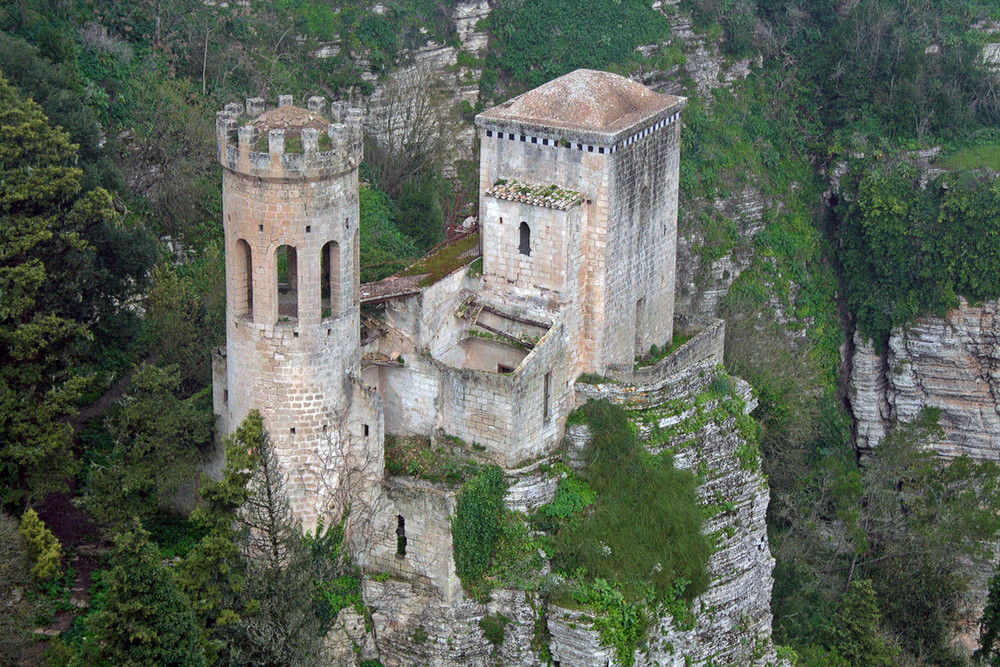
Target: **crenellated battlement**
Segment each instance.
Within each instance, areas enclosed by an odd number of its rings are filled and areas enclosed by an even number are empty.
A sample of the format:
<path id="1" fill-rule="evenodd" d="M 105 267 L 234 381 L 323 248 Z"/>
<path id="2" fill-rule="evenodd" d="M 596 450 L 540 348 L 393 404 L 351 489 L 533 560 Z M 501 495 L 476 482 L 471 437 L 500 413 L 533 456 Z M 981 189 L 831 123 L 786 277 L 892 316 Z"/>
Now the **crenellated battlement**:
<path id="1" fill-rule="evenodd" d="M 362 160 L 362 109 L 349 107 L 345 102 L 331 102 L 328 107 L 325 97 L 315 95 L 307 100 L 307 110 L 294 106 L 292 95 L 280 95 L 277 106 L 269 107 L 262 98 L 248 98 L 244 104 L 228 103 L 217 115 L 217 155 L 221 164 L 229 170 L 250 176 L 271 179 L 305 179 L 326 177 L 356 169 Z"/>

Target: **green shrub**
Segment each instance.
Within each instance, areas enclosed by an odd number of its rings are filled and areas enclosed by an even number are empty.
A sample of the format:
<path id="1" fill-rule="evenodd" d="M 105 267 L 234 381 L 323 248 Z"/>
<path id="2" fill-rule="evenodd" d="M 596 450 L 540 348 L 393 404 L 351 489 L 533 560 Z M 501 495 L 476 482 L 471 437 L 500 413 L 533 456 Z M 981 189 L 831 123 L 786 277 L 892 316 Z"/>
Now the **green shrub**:
<path id="1" fill-rule="evenodd" d="M 1000 256 L 1000 189 L 995 178 L 974 172 L 949 173 L 922 188 L 918 170 L 898 160 L 856 163 L 853 176 L 843 188 L 851 195 L 839 208 L 838 246 L 848 304 L 857 316 L 860 331 L 881 349 L 892 327 L 903 325 L 918 315 L 943 312 L 957 304 L 956 295 L 964 295 L 972 301 L 1000 297 L 1000 278 L 994 268 Z"/>
<path id="2" fill-rule="evenodd" d="M 577 520 L 568 522 L 555 536 L 556 563 L 568 573 L 583 568 L 591 580 L 602 579 L 620 586 L 631 598 L 643 597 L 650 584 L 657 599 L 665 600 L 677 597 L 690 600 L 707 588 L 709 577 L 706 567 L 711 550 L 708 539 L 702 533 L 704 514 L 700 507 L 696 491 L 697 480 L 691 472 L 677 470 L 669 457 L 653 457 L 643 450 L 633 427 L 621 407 L 603 401 L 587 403 L 582 409 L 591 427 L 592 439 L 584 454 L 587 465 L 583 478 L 596 493 L 593 509 Z M 674 585 L 679 579 L 689 582 L 678 596 Z"/>
<path id="3" fill-rule="evenodd" d="M 458 495 L 455 514 L 452 520 L 453 547 L 457 574 L 467 590 L 475 586 L 489 566 L 492 558 L 498 547 L 503 533 L 503 520 L 505 509 L 503 499 L 506 488 L 501 469 L 497 466 L 489 466 L 465 484 Z"/>
<path id="4" fill-rule="evenodd" d="M 24 542 L 29 557 L 32 563 L 31 575 L 38 581 L 45 582 L 58 578 L 62 572 L 63 549 L 57 537 L 51 532 L 33 509 L 29 509 L 23 515 L 20 523 L 19 532 Z"/>
<path id="5" fill-rule="evenodd" d="M 483 630 L 486 640 L 495 647 L 499 647 L 503 643 L 505 636 L 505 626 L 510 623 L 511 619 L 500 613 L 494 613 L 484 616 L 479 622 L 479 627 Z"/>
<path id="6" fill-rule="evenodd" d="M 412 639 L 414 643 L 419 645 L 424 643 L 428 640 L 429 636 L 426 630 L 423 626 L 418 626 L 415 630 L 413 634 Z"/>

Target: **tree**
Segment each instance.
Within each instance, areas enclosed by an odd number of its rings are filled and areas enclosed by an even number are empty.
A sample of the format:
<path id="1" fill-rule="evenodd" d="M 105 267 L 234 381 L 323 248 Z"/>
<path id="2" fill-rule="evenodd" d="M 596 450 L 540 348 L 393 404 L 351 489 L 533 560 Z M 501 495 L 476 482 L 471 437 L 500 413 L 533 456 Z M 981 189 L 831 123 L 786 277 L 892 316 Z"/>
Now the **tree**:
<path id="1" fill-rule="evenodd" d="M 854 580 L 842 598 L 836 614 L 828 625 L 825 632 L 825 643 L 830 650 L 851 665 L 870 667 L 892 667 L 899 650 L 886 641 L 880 626 L 881 617 L 872 583 L 866 580 Z"/>
<path id="2" fill-rule="evenodd" d="M 0 512 L 0 606 L 4 610 L 0 615 L 0 664 L 4 667 L 15 665 L 22 650 L 29 642 L 28 631 L 35 612 L 35 605 L 27 595 L 31 582 L 29 573 L 30 563 L 21 537 L 18 533 L 16 520 Z"/>
<path id="3" fill-rule="evenodd" d="M 33 101 L 20 99 L 4 79 L 0 78 L 0 183 L 4 184 L 0 191 L 0 315 L 0 503 L 41 497 L 47 492 L 64 487 L 64 480 L 75 468 L 69 449 L 73 432 L 63 418 L 73 413 L 73 404 L 83 383 L 71 373 L 80 346 L 89 334 L 86 325 L 65 315 L 65 305 L 57 297 L 61 263 L 69 256 L 89 249 L 81 234 L 93 215 L 107 211 L 108 195 L 98 189 L 78 199 L 81 170 L 73 166 L 77 150 L 63 130 L 50 127 L 44 114 Z"/>
<path id="4" fill-rule="evenodd" d="M 110 570 L 106 577 L 106 592 L 103 606 L 90 623 L 93 639 L 86 650 L 96 659 L 123 666 L 155 665 L 197 667 L 205 664 L 204 655 L 198 642 L 198 630 L 190 602 L 179 589 L 171 572 L 160 562 L 160 555 L 145 531 L 136 524 L 132 529 L 117 537 Z"/>
<path id="5" fill-rule="evenodd" d="M 795 493 L 789 493 L 779 510 L 780 530 L 772 534 L 783 563 L 782 579 L 787 577 L 799 591 L 775 590 L 788 621 L 787 631 L 809 641 L 826 641 L 824 612 L 829 616 L 837 609 L 837 593 L 856 580 L 870 580 L 883 633 L 894 636 L 900 647 L 909 654 L 946 662 L 952 659 L 949 640 L 957 618 L 957 607 L 970 582 L 969 569 L 992 557 L 988 546 L 1000 531 L 1000 492 L 997 464 L 960 457 L 946 463 L 927 446 L 941 435 L 935 411 L 927 410 L 915 422 L 898 424 L 880 443 L 860 469 L 841 453 L 827 453 Z M 866 605 L 861 592 L 839 604 Z M 807 609 L 812 611 L 799 620 L 791 617 Z"/>
<path id="6" fill-rule="evenodd" d="M 225 292 L 224 280 L 225 261 L 220 244 L 210 244 L 198 259 L 185 266 L 177 267 L 167 263 L 160 264 L 152 272 L 152 285 L 147 298 L 147 328 L 151 353 L 157 355 L 159 363 L 175 365 L 179 371 L 180 389 L 186 396 L 211 382 L 211 352 L 214 347 L 224 342 Z"/>
<path id="7" fill-rule="evenodd" d="M 161 368 L 144 364 L 134 375 L 129 391 L 115 408 L 108 420 L 110 432 L 114 439 L 113 451 L 92 461 L 81 502 L 97 521 L 107 526 L 118 526 L 133 518 L 143 518 L 170 500 L 183 482 L 193 478 L 200 451 L 211 441 L 213 416 L 198 406 L 195 401 L 177 399 L 179 379 L 176 367 Z"/>
<path id="8" fill-rule="evenodd" d="M 343 521 L 306 535 L 292 515 L 285 490 L 286 479 L 259 413 L 253 410 L 226 443 L 227 465 L 220 480 L 206 483 L 201 492 L 206 502 L 191 517 L 209 532 L 186 557 L 180 568 L 182 584 L 193 600 L 204 629 L 202 637 L 212 663 L 307 666 L 324 662 L 323 636 L 340 609 L 347 604 L 361 605 L 359 578 L 343 551 Z"/>
<path id="9" fill-rule="evenodd" d="M 980 648 L 974 652 L 973 659 L 985 662 L 992 667 L 1000 666 L 1000 564 L 999 562 L 989 583 L 987 600 L 980 622 Z"/>
<path id="10" fill-rule="evenodd" d="M 62 565 L 63 553 L 62 546 L 57 537 L 52 533 L 33 509 L 29 509 L 23 514 L 18 530 L 32 564 L 31 575 L 36 581 L 44 582 L 60 577 L 63 571 Z"/>

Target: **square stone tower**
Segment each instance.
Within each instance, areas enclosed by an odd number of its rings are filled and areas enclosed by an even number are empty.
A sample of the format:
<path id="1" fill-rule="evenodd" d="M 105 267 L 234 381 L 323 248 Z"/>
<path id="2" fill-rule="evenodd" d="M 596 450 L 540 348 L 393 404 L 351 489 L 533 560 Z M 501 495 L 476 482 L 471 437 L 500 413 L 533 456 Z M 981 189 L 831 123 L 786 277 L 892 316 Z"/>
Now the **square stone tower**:
<path id="1" fill-rule="evenodd" d="M 627 370 L 654 345 L 669 345 L 672 338 L 676 249 L 680 116 L 687 99 L 658 93 L 616 74 L 580 69 L 477 115 L 480 141 L 480 217 L 484 262 L 484 289 L 564 310 L 576 371 L 603 373 L 610 369 Z"/>

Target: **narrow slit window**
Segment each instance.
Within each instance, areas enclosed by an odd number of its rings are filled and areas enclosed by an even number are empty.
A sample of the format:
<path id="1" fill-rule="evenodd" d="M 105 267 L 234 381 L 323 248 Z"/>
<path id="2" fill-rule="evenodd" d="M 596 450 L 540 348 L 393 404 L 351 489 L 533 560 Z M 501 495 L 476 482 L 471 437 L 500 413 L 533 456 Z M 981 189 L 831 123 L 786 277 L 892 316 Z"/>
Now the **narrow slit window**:
<path id="1" fill-rule="evenodd" d="M 396 530 L 397 546 L 396 555 L 400 557 L 405 557 L 406 553 L 407 539 L 405 531 L 405 521 L 403 515 L 397 515 L 397 526 Z"/>
<path id="2" fill-rule="evenodd" d="M 645 300 L 644 297 L 637 299 L 635 311 L 635 326 L 634 335 L 635 355 L 637 358 L 643 355 L 644 351 L 643 344 L 643 331 L 645 315 Z"/>
<path id="3" fill-rule="evenodd" d="M 341 277 L 339 244 L 335 241 L 330 241 L 323 246 L 321 253 L 321 292 L 321 318 L 338 317 L 340 310 Z"/>
<path id="4" fill-rule="evenodd" d="M 276 265 L 278 308 L 278 321 L 284 321 L 298 320 L 298 278 L 296 249 L 292 246 L 282 245 L 276 250 Z"/>
<path id="5" fill-rule="evenodd" d="M 551 385 L 552 375 L 550 371 L 544 375 L 543 382 L 543 423 L 548 423 L 551 415 Z"/>
<path id="6" fill-rule="evenodd" d="M 531 256 L 531 235 L 530 228 L 526 222 L 522 221 L 519 227 L 519 253 L 526 256 Z"/>

